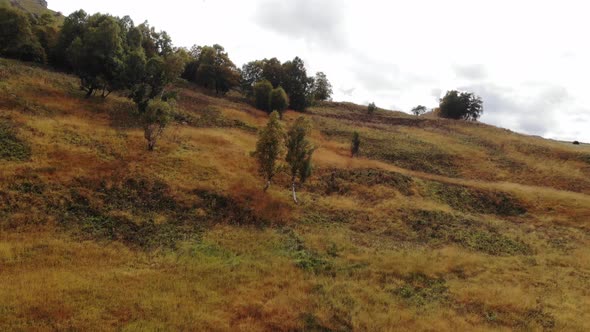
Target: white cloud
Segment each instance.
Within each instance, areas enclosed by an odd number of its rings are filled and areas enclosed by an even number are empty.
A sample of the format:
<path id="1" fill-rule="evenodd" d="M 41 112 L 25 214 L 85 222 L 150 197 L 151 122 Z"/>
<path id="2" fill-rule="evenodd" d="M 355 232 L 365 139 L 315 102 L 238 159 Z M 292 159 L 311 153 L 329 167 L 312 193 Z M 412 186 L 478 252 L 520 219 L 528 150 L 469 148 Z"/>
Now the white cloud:
<path id="1" fill-rule="evenodd" d="M 458 78 L 472 80 L 482 80 L 486 78 L 487 74 L 486 70 L 484 66 L 480 64 L 472 65 L 467 65 L 455 64 L 453 68 Z"/>
<path id="2" fill-rule="evenodd" d="M 339 49 L 345 48 L 347 41 L 342 30 L 342 23 L 344 16 L 341 3 L 335 0 L 325 0 L 321 1 L 313 0 L 284 1 L 280 0 L 263 0 L 257 6 L 255 18 L 255 22 L 262 27 L 271 31 L 275 31 L 289 38 L 300 38 L 306 41 L 313 47 L 317 47 Z"/>

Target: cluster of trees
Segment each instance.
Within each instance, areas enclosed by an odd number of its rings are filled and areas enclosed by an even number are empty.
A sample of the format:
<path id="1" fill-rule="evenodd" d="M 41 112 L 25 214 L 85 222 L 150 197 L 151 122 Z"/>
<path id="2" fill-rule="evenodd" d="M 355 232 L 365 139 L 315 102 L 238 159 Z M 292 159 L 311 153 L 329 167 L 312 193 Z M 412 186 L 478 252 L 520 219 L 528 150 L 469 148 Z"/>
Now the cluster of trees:
<path id="1" fill-rule="evenodd" d="M 221 45 L 205 46 L 193 46 L 190 50 L 173 46 L 170 36 L 164 31 L 158 31 L 146 22 L 136 26 L 129 16 L 119 17 L 103 14 L 89 15 L 81 9 L 68 16 L 59 28 L 51 14 L 36 16 L 27 14 L 17 9 L 0 6 L 0 56 L 49 64 L 62 70 L 72 72 L 79 76 L 81 90 L 85 91 L 87 98 L 98 94 L 104 98 L 114 91 L 118 91 L 135 102 L 140 119 L 143 124 L 148 149 L 153 150 L 157 141 L 170 121 L 175 105 L 176 94 L 168 89 L 168 85 L 180 77 L 221 94 L 237 88 L 253 100 L 257 108 L 273 114 L 268 125 L 281 126 L 278 122 L 287 108 L 302 111 L 316 101 L 331 100 L 332 86 L 324 73 L 319 72 L 313 77 L 308 76 L 304 61 L 298 57 L 282 63 L 276 58 L 251 61 L 239 69 L 231 60 L 228 54 Z M 481 98 L 469 92 L 448 91 L 440 101 L 439 116 L 452 119 L 477 120 L 483 112 L 483 104 Z M 299 119 L 289 137 L 298 137 L 304 141 L 288 141 L 288 161 L 300 160 L 294 156 L 304 152 L 290 151 L 302 147 L 310 159 L 314 149 L 306 146 L 307 124 Z M 292 167 L 294 189 L 296 177 L 302 182 L 306 179 L 305 162 Z M 351 147 L 352 157 L 359 155 L 360 137 L 355 133 Z M 417 116 L 426 113 L 426 107 L 419 105 L 411 111 Z M 378 109 L 374 102 L 367 106 L 368 114 L 372 114 Z M 278 129 L 266 128 L 265 131 L 278 132 Z M 273 176 L 267 171 L 268 184 Z"/>
<path id="2" fill-rule="evenodd" d="M 473 93 L 456 91 L 457 90 L 451 90 L 446 93 L 444 97 L 440 99 L 440 104 L 438 109 L 436 110 L 439 116 L 444 118 L 458 120 L 477 121 L 483 113 L 483 102 L 481 98 Z M 426 113 L 427 109 L 425 106 L 420 105 L 410 110 L 415 116 L 420 116 Z"/>
<path id="3" fill-rule="evenodd" d="M 80 77 L 80 88 L 85 91 L 87 99 L 99 92 L 104 99 L 113 91 L 120 91 L 137 104 L 138 115 L 143 125 L 148 150 L 153 150 L 159 137 L 170 120 L 174 104 L 175 94 L 165 89 L 181 74 L 185 67 L 185 60 L 181 51 L 173 48 L 171 39 L 166 32 L 158 32 L 146 22 L 138 26 L 127 16 L 121 18 L 103 14 L 88 15 L 82 9 L 68 16 L 65 20 L 57 44 L 54 63 L 59 67 L 71 70 Z"/>
<path id="4" fill-rule="evenodd" d="M 288 107 L 290 101 L 288 95 L 282 87 L 273 88 L 272 84 L 268 80 L 263 80 L 254 84 L 253 90 L 255 105 L 258 109 L 263 110 L 269 113 L 273 111 L 277 111 L 282 119 L 283 113 Z"/>
<path id="5" fill-rule="evenodd" d="M 312 170 L 312 158 L 315 148 L 309 139 L 311 131 L 311 124 L 308 119 L 300 116 L 286 133 L 280 121 L 280 116 L 278 112 L 274 111 L 270 115 L 269 121 L 264 129 L 260 132 L 254 155 L 258 162 L 260 175 L 265 179 L 265 191 L 269 188 L 274 177 L 280 172 L 286 169 L 291 178 L 293 200 L 297 204 L 296 188 L 298 184 L 302 185 L 311 176 Z M 280 161 L 284 156 L 284 162 Z"/>
<path id="6" fill-rule="evenodd" d="M 141 112 L 145 111 L 148 102 L 162 94 L 166 85 L 178 77 L 184 68 L 184 61 L 177 51 L 173 49 L 171 40 L 166 32 L 158 32 L 146 22 L 136 27 L 128 16 L 121 18 L 103 14 L 88 15 L 81 10 L 72 14 L 65 19 L 58 41 L 55 61 L 57 66 L 71 70 L 80 77 L 81 87 L 88 97 L 100 92 L 104 98 L 113 91 L 125 91 L 138 105 Z"/>
<path id="7" fill-rule="evenodd" d="M 288 107 L 302 111 L 314 101 L 331 99 L 332 87 L 325 74 L 317 73 L 315 77 L 308 77 L 304 63 L 299 57 L 281 64 L 277 59 L 253 61 L 238 69 L 222 46 L 193 46 L 190 50 L 183 48 L 175 48 L 169 35 L 164 31 L 158 31 L 146 22 L 136 26 L 129 16 L 119 17 L 103 14 L 89 15 L 81 9 L 67 16 L 59 28 L 53 16 L 46 14 L 38 17 L 10 7 L 0 7 L 0 56 L 48 64 L 56 68 L 76 74 L 80 79 L 80 87 L 89 98 L 97 94 L 105 98 L 115 90 L 135 101 L 144 128 L 149 150 L 154 149 L 157 140 L 168 123 L 174 108 L 174 94 L 167 90 L 168 84 L 180 77 L 221 94 L 225 94 L 232 89 L 240 87 L 247 96 L 255 97 L 257 107 L 268 112 L 275 110 L 282 114 Z"/>
<path id="8" fill-rule="evenodd" d="M 0 6 L 0 56 L 18 59 L 25 61 L 32 61 L 42 63 L 46 63 L 52 53 L 56 43 L 58 35 L 58 30 L 56 26 L 55 17 L 47 13 L 40 16 L 35 16 L 29 15 L 17 9 L 5 6 Z"/>
<path id="9" fill-rule="evenodd" d="M 146 22 L 136 26 L 128 15 L 122 18 L 104 14 L 89 15 L 81 9 L 67 16 L 59 29 L 52 15 L 46 14 L 39 17 L 27 14 L 15 8 L 0 7 L 0 56 L 48 64 L 62 70 L 74 73 L 80 78 L 80 89 L 85 91 L 88 98 L 99 93 L 105 99 L 112 91 L 120 91 L 136 103 L 139 117 L 143 124 L 149 151 L 153 150 L 157 140 L 170 120 L 170 114 L 174 107 L 174 94 L 166 91 L 166 87 L 183 72 L 190 57 L 186 50 L 173 48 L 171 38 L 166 32 L 157 31 Z"/>
<path id="10" fill-rule="evenodd" d="M 295 203 L 298 202 L 296 191 L 297 185 L 303 185 L 312 173 L 312 158 L 315 148 L 309 138 L 312 127 L 310 121 L 304 117 L 299 117 L 286 133 L 281 123 L 279 112 L 273 111 L 266 126 L 260 131 L 258 140 L 256 145 L 256 149 L 252 154 L 256 159 L 258 163 L 258 172 L 264 179 L 265 183 L 264 190 L 267 191 L 276 175 L 282 172 L 287 172 L 291 178 L 291 184 L 292 196 Z M 351 158 L 358 157 L 360 152 L 361 140 L 359 133 L 355 131 L 351 141 Z"/>
<path id="11" fill-rule="evenodd" d="M 252 61 L 244 65 L 241 70 L 241 86 L 242 90 L 246 95 L 254 97 L 256 105 L 259 109 L 271 112 L 277 110 L 270 102 L 267 103 L 269 91 L 268 87 L 270 86 L 270 90 L 281 89 L 285 92 L 288 97 L 287 102 L 289 108 L 295 110 L 302 111 L 316 101 L 323 101 L 330 100 L 333 92 L 331 84 L 324 73 L 320 72 L 316 73 L 315 77 L 308 77 L 304 62 L 299 57 L 295 57 L 293 60 L 282 63 L 276 58 Z"/>
<path id="12" fill-rule="evenodd" d="M 225 94 L 233 88 L 239 85 L 241 78 L 240 72 L 234 63 L 230 59 L 228 54 L 221 45 L 216 44 L 212 46 L 193 46 L 190 51 L 186 52 L 188 59 L 186 67 L 181 77 L 206 88 L 214 89 L 217 94 Z"/>

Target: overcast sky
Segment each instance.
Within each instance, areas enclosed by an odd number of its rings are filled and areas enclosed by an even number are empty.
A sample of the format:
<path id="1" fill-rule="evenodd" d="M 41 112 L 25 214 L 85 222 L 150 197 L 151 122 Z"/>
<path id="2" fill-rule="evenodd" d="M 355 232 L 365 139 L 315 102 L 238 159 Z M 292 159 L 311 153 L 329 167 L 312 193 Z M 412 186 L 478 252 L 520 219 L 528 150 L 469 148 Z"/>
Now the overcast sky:
<path id="1" fill-rule="evenodd" d="M 114 0 L 89 1 L 71 0 L 49 0 L 49 8 L 67 14 L 81 7 L 89 13 L 102 12 L 119 16 L 130 15 L 137 24 L 147 20 L 158 29 L 166 30 L 172 37 L 176 46 L 222 44 L 238 67 L 251 60 L 276 57 L 283 62 L 299 55 L 305 62 L 310 76 L 319 70 L 325 72 L 334 86 L 334 100 L 350 101 L 363 104 L 373 101 L 380 107 L 408 112 L 418 104 L 434 108 L 446 90 L 457 89 L 474 92 L 482 97 L 484 104 L 483 122 L 511 129 L 515 131 L 557 139 L 590 141 L 590 29 L 589 8 L 585 1 L 501 0 L 423 0 L 401 1 L 365 0 L 168 0 L 164 1 Z"/>

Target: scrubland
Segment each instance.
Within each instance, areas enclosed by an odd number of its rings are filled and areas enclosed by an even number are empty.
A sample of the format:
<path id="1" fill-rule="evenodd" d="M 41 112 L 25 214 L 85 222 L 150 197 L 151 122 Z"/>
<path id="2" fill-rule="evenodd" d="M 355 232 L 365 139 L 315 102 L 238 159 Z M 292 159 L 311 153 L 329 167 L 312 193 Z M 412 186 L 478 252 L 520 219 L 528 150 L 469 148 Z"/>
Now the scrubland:
<path id="1" fill-rule="evenodd" d="M 383 110 L 367 116 L 365 107 L 344 103 L 321 103 L 303 114 L 313 121 L 314 175 L 300 190 L 300 205 L 290 199 L 288 175 L 281 173 L 266 194 L 252 154 L 259 129 L 266 123 L 267 115 L 252 108 L 237 94 L 221 98 L 181 81 L 176 86 L 180 93 L 179 109 L 155 152 L 147 152 L 142 130 L 132 116 L 134 105 L 123 96 L 85 99 L 74 77 L 14 61 L 0 60 L 0 308 L 0 330 L 194 330 L 231 331 L 387 331 L 590 330 L 590 147 L 573 145 L 522 135 L 482 124 L 412 116 Z M 354 131 L 361 133 L 361 158 L 350 158 L 350 140 Z M 301 113 L 286 112 L 284 123 L 292 123 Z"/>

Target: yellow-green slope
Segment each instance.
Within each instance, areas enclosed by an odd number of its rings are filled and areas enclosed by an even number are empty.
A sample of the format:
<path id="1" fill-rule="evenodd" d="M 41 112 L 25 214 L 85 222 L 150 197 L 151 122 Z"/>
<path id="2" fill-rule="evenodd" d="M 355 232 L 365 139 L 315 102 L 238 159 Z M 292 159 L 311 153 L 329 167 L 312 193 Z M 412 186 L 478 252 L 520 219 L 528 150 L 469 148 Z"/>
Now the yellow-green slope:
<path id="1" fill-rule="evenodd" d="M 84 100 L 75 78 L 13 61 L 0 60 L 0 313 L 0 330 L 245 330 L 291 331 L 462 330 L 590 330 L 588 282 L 590 278 L 590 152 L 587 146 L 574 146 L 525 136 L 480 124 L 421 118 L 383 111 L 368 117 L 360 105 L 329 103 L 312 108 L 304 115 L 314 123 L 313 140 L 316 145 L 314 176 L 300 191 L 301 205 L 290 201 L 288 176 L 280 175 L 266 194 L 250 153 L 254 150 L 257 129 L 266 124 L 266 115 L 243 102 L 240 96 L 219 98 L 185 83 L 178 83 L 181 110 L 153 153 L 146 152 L 142 130 L 133 122 L 133 104 L 119 96 Z M 354 130 L 362 134 L 361 158 L 349 158 L 349 142 Z M 291 124 L 300 113 L 287 112 L 284 125 Z"/>

